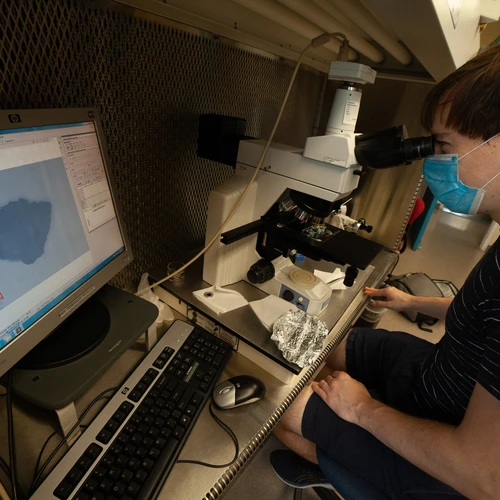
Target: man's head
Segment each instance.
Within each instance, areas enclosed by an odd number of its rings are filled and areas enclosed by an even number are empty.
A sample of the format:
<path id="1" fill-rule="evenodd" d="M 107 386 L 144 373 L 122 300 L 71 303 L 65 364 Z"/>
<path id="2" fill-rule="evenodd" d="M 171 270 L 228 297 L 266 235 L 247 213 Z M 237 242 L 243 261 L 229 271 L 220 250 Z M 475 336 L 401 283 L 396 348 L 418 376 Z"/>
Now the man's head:
<path id="1" fill-rule="evenodd" d="M 444 79 L 433 88 L 427 97 L 422 110 L 422 123 L 435 137 L 435 154 L 456 154 L 460 157 L 500 132 L 500 44 L 482 52 Z M 472 187 L 482 187 L 500 171 L 500 136 L 493 139 L 461 160 L 459 164 L 459 176 L 463 183 Z M 480 213 L 489 213 L 497 222 L 500 217 L 500 176 L 486 188 L 486 193 L 480 208 Z"/>

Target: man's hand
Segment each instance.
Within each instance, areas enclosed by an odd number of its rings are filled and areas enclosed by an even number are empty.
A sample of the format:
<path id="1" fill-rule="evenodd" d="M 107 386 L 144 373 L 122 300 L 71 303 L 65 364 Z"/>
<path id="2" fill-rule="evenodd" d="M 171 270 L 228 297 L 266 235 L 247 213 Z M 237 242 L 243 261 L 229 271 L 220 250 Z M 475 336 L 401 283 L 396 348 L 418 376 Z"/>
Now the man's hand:
<path id="1" fill-rule="evenodd" d="M 364 385 L 354 379 L 344 372 L 340 371 L 335 371 L 333 375 L 329 375 L 318 383 L 313 383 L 312 388 L 336 414 L 346 421 L 359 425 L 359 416 L 362 406 L 367 402 L 372 401 L 372 398 Z"/>
<path id="2" fill-rule="evenodd" d="M 374 298 L 372 302 L 373 306 L 385 308 L 397 311 L 405 311 L 411 309 L 414 305 L 414 297 L 411 295 L 389 285 L 388 287 L 377 289 L 366 287 L 364 289 L 364 294 Z M 383 298 L 382 300 L 378 298 Z"/>

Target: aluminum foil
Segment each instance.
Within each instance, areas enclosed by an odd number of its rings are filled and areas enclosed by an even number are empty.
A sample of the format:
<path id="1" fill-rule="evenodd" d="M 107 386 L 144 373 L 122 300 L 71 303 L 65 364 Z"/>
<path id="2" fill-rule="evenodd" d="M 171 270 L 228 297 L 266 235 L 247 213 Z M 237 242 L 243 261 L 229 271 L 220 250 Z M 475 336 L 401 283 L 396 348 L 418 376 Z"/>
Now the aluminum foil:
<path id="1" fill-rule="evenodd" d="M 275 342 L 286 360 L 301 367 L 308 366 L 314 362 L 322 350 L 322 345 L 324 340 L 328 334 L 328 327 L 323 321 L 300 310 L 296 311 L 289 311 L 275 321 L 271 338 Z"/>

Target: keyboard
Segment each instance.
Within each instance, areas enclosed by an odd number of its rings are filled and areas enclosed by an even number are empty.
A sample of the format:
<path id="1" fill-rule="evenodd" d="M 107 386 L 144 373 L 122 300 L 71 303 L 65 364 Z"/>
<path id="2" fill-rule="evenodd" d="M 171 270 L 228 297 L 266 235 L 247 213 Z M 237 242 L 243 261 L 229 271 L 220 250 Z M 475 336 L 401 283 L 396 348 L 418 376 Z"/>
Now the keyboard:
<path id="1" fill-rule="evenodd" d="M 156 498 L 204 406 L 211 397 L 212 390 L 232 351 L 230 346 L 206 331 L 181 321 L 176 321 L 135 369 L 122 386 L 34 493 L 30 500 L 68 499 L 75 500 L 140 500 Z"/>

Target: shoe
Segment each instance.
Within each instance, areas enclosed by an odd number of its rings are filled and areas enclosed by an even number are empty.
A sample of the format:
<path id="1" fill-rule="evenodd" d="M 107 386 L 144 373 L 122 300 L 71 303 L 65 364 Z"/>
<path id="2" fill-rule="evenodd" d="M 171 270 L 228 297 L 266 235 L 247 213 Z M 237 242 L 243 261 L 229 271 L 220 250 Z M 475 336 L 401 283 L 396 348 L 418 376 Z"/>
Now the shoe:
<path id="1" fill-rule="evenodd" d="M 332 490 L 334 489 L 324 476 L 319 466 L 302 458 L 290 450 L 273 450 L 270 455 L 270 462 L 274 471 L 279 478 L 288 485 L 294 488 L 300 489 L 320 487 Z"/>

